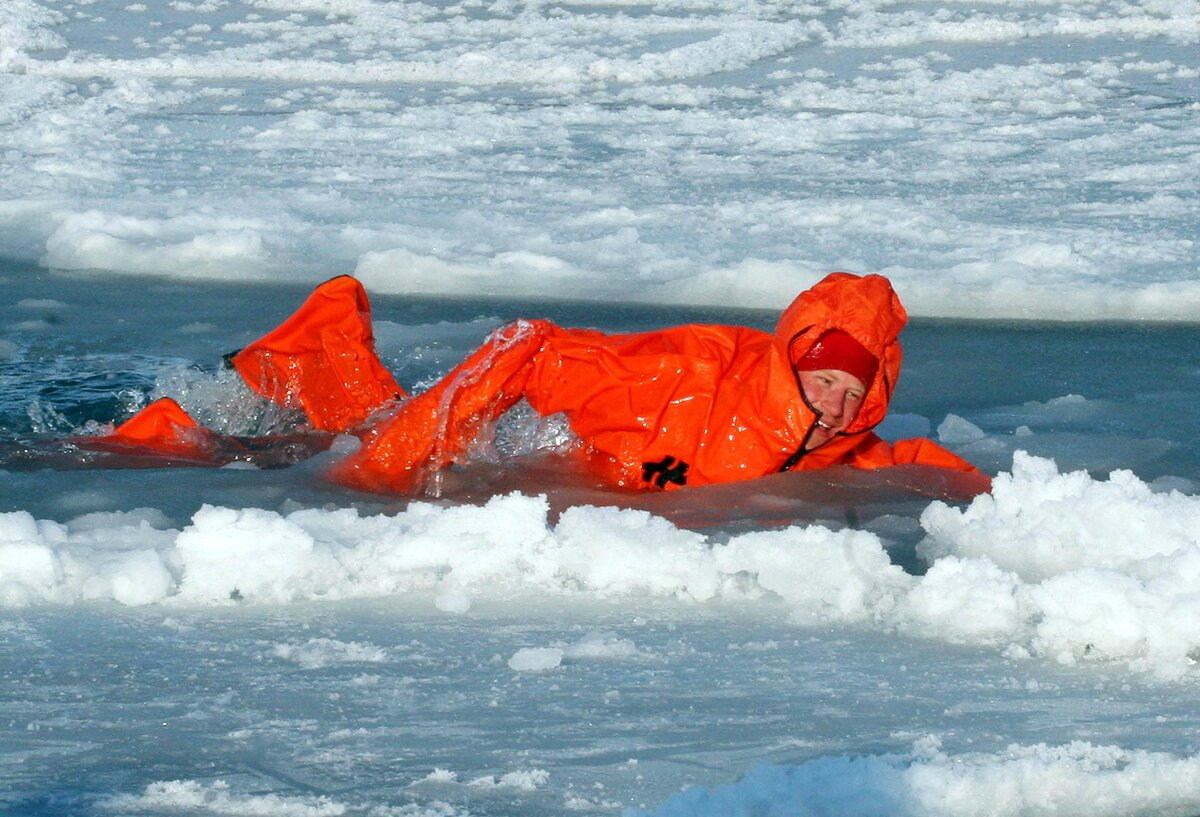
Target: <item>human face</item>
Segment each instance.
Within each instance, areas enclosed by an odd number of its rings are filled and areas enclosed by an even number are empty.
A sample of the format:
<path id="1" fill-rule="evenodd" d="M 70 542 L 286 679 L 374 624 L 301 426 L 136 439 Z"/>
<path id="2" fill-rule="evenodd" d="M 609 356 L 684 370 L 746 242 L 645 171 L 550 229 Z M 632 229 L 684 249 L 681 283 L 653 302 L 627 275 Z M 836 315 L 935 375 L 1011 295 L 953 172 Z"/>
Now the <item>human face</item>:
<path id="1" fill-rule="evenodd" d="M 866 387 L 859 378 L 842 370 L 832 369 L 797 372 L 804 397 L 811 407 L 818 412 L 817 421 L 805 447 L 809 451 L 823 445 L 852 423 L 859 413 L 866 393 Z"/>

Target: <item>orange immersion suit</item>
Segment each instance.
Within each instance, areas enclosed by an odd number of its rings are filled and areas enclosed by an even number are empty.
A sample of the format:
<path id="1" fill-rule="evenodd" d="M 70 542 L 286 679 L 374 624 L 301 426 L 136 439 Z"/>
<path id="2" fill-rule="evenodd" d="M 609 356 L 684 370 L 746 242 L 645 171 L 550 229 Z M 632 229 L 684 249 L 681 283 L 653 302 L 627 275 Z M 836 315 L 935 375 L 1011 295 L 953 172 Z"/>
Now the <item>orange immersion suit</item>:
<path id="1" fill-rule="evenodd" d="M 301 408 L 315 429 L 340 432 L 363 422 L 370 414 L 389 401 L 406 395 L 375 354 L 369 302 L 360 282 L 347 276 L 339 276 L 320 285 L 297 311 L 272 332 L 227 358 L 253 391 L 287 408 Z"/>
<path id="2" fill-rule="evenodd" d="M 73 442 L 89 449 L 119 453 L 125 451 L 135 454 L 144 453 L 180 461 L 191 461 L 201 464 L 213 459 L 219 445 L 219 435 L 201 426 L 173 399 L 164 396 L 150 404 L 106 436 L 95 438 L 78 438 Z"/>
<path id="3" fill-rule="evenodd" d="M 523 397 L 542 415 L 562 413 L 607 481 L 617 486 L 662 489 L 744 480 L 786 470 L 806 470 L 844 464 L 867 469 L 916 462 L 978 474 L 971 464 L 926 439 L 887 443 L 870 430 L 884 419 L 900 370 L 902 353 L 897 338 L 908 317 L 888 281 L 881 276 L 834 273 L 798 296 L 783 313 L 773 334 L 742 327 L 691 325 L 643 333 L 610 335 L 591 330 L 562 328 L 546 320 L 516 320 L 492 332 L 482 346 L 427 391 L 408 397 L 375 357 L 365 293 L 357 281 L 344 275 L 321 285 L 305 305 L 280 328 L 230 358 L 252 389 L 280 404 L 303 409 L 314 427 L 329 431 L 351 431 L 363 439 L 361 448 L 333 467 L 331 477 L 350 486 L 375 492 L 406 493 L 419 488 L 434 472 L 462 458 L 486 427 Z M 805 399 L 790 361 L 803 355 L 824 333 L 835 328 L 848 333 L 880 361 L 854 422 L 832 440 L 808 452 L 804 446 L 819 416 Z"/>

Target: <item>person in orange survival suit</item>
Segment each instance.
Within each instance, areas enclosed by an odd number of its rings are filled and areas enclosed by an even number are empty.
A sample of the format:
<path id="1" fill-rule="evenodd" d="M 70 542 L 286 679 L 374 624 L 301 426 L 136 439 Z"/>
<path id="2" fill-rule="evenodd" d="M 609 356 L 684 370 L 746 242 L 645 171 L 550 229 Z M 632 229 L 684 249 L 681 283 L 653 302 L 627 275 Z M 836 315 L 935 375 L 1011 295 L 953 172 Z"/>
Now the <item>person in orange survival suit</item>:
<path id="1" fill-rule="evenodd" d="M 420 488 L 431 475 L 460 459 L 488 425 L 523 397 L 542 415 L 562 413 L 607 481 L 615 486 L 660 489 L 738 481 L 787 470 L 807 470 L 845 464 L 866 469 L 916 462 L 978 474 L 971 464 L 926 439 L 887 443 L 871 431 L 885 416 L 901 367 L 899 336 L 908 316 L 886 278 L 835 272 L 797 297 L 782 315 L 773 334 L 742 327 L 690 325 L 643 333 L 610 335 L 591 330 L 562 328 L 546 320 L 518 320 L 496 329 L 476 351 L 423 394 L 408 396 L 375 358 L 365 295 L 357 281 L 344 275 L 322 285 L 302 308 L 278 329 L 229 358 L 252 389 L 280 404 L 302 409 L 314 427 L 328 431 L 351 431 L 362 439 L 362 447 L 332 468 L 331 476 L 343 484 L 374 492 L 407 493 Z"/>
<path id="2" fill-rule="evenodd" d="M 637 334 L 607 335 L 594 331 L 562 328 L 543 320 L 513 322 L 493 332 L 483 346 L 436 384 L 366 430 L 361 449 L 334 468 L 333 477 L 343 483 L 371 491 L 406 492 L 461 455 L 485 426 L 523 397 L 542 415 L 563 413 L 611 484 L 660 490 L 742 480 L 787 470 L 803 470 L 846 464 L 869 469 L 915 462 L 977 473 L 972 465 L 928 440 L 906 440 L 889 445 L 870 430 L 883 420 L 900 372 L 901 352 L 898 336 L 908 317 L 886 277 L 833 273 L 801 295 L 783 313 L 773 335 L 743 327 L 691 325 Z"/>

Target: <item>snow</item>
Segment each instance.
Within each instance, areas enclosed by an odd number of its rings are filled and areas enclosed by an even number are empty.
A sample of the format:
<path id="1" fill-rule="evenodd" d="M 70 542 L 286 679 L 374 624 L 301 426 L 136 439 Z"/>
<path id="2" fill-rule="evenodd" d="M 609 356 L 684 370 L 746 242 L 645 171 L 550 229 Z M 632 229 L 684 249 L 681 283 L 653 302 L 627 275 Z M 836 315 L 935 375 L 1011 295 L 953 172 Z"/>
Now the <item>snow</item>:
<path id="1" fill-rule="evenodd" d="M 0 19 L 0 772 L 0 812 L 41 815 L 360 815 L 364 817 L 575 814 L 1188 815 L 1199 813 L 1200 419 L 1197 95 L 1200 11 L 1195 2 L 791 3 L 702 0 L 393 3 L 380 0 L 6 0 Z M 217 363 L 280 321 L 319 280 L 354 272 L 371 292 L 380 356 L 406 387 L 428 386 L 501 322 L 526 316 L 623 332 L 696 319 L 770 328 L 781 306 L 832 269 L 888 274 L 916 321 L 905 333 L 905 370 L 884 437 L 931 436 L 995 476 L 991 492 L 968 500 L 924 473 L 779 475 L 747 485 L 651 497 L 616 495 L 570 479 L 552 459 L 567 430 L 518 408 L 474 465 L 446 475 L 440 495 L 413 502 L 348 493 L 322 480 L 322 468 L 353 440 L 291 468 L 111 469 L 47 441 L 105 429 L 162 395 L 226 434 L 261 434 L 287 425 Z M 513 470 L 495 467 L 497 456 L 529 458 Z"/>
<path id="2" fill-rule="evenodd" d="M 888 273 L 915 315 L 1192 320 L 1200 303 L 1196 249 L 1195 46 L 1199 38 L 1194 3 L 1043 3 L 1012 6 L 727 3 L 541 4 L 453 2 L 434 6 L 384 3 L 230 2 L 147 4 L 23 0 L 11 4 L 0 34 L 4 72 L 0 111 L 9 142 L 0 215 L 6 256 L 55 268 L 212 279 L 299 279 L 356 271 L 374 292 L 532 296 L 559 289 L 585 298 L 774 307 L 833 267 Z"/>
<path id="3" fill-rule="evenodd" d="M 524 648 L 515 653 L 508 661 L 509 668 L 517 672 L 535 672 L 549 670 L 556 668 L 561 664 L 564 654 L 563 650 L 558 648 Z"/>
<path id="4" fill-rule="evenodd" d="M 761 766 L 737 783 L 711 792 L 695 789 L 674 797 L 654 812 L 633 812 L 660 816 L 736 814 L 787 815 L 845 814 L 850 815 L 1013 815 L 1036 814 L 1076 815 L 1191 814 L 1197 806 L 1196 794 L 1189 780 L 1197 774 L 1196 759 L 1182 760 L 1152 753 L 1128 753 L 1117 748 L 1077 742 L 1061 746 L 1014 746 L 993 755 L 978 753 L 947 757 L 935 741 L 921 740 L 907 756 L 883 756 L 826 758 L 796 767 Z"/>
<path id="5" fill-rule="evenodd" d="M 367 663 L 384 663 L 387 659 L 386 651 L 376 646 L 354 642 L 347 643 L 327 638 L 313 638 L 302 644 L 276 644 L 271 653 L 272 657 L 294 662 L 304 669 L 316 669 L 344 662 Z"/>
<path id="6" fill-rule="evenodd" d="M 465 615 L 477 599 L 501 600 L 526 594 L 598 600 L 664 598 L 696 603 L 776 598 L 798 626 L 858 625 L 1063 662 L 1120 661 L 1134 670 L 1172 679 L 1188 676 L 1200 653 L 1200 534 L 1200 499 L 1176 492 L 1156 493 L 1128 471 L 1097 481 L 1084 472 L 1059 474 L 1053 462 L 1018 453 L 1011 473 L 998 474 L 993 492 L 976 497 L 965 509 L 934 501 L 920 517 L 926 536 L 917 547 L 929 569 L 915 577 L 893 562 L 883 539 L 875 533 L 813 524 L 715 537 L 677 527 L 643 510 L 572 506 L 552 525 L 546 498 L 513 494 L 495 497 L 481 506 L 440 506 L 415 502 L 399 513 L 363 517 L 353 509 L 278 512 L 204 506 L 181 531 L 152 528 L 135 514 L 92 515 L 87 525 L 33 519 L 26 511 L 0 515 L 0 600 L 9 607 L 108 599 L 124 604 L 248 605 L 376 597 L 433 590 L 436 610 Z M 516 671 L 542 671 L 587 654 L 630 651 L 618 643 L 526 648 L 507 662 Z M 296 658 L 322 645 L 287 648 L 285 658 L 321 663 L 324 657 Z"/>

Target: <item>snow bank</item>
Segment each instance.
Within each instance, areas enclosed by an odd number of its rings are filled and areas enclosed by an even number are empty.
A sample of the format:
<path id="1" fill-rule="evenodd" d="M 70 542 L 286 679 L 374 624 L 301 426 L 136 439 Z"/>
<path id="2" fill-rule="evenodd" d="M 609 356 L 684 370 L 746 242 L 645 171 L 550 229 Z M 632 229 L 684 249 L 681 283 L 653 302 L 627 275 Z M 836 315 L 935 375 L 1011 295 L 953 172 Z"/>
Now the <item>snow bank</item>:
<path id="1" fill-rule="evenodd" d="M 277 232 L 282 225 L 267 225 L 250 218 L 189 214 L 167 219 L 130 217 L 90 210 L 66 215 L 47 240 L 43 262 L 52 268 L 68 270 L 100 269 L 152 276 L 166 270 L 185 276 L 240 280 L 266 276 L 270 249 L 264 245 L 263 233 L 269 229 Z"/>
<path id="2" fill-rule="evenodd" d="M 905 602 L 904 617 L 918 630 L 935 632 L 952 640 L 1005 642 L 1070 664 L 1082 658 L 1116 658 L 1163 675 L 1179 675 L 1200 659 L 1200 498 L 1173 491 L 1157 493 L 1130 472 L 1114 471 L 1106 481 L 1097 481 L 1083 471 L 1060 474 L 1052 461 L 1017 452 L 1011 472 L 996 476 L 991 494 L 977 497 L 965 510 L 934 502 L 920 518 L 928 535 L 918 550 L 933 566 Z"/>
<path id="3" fill-rule="evenodd" d="M 1200 810 L 1200 757 L 1179 758 L 1171 755 L 1077 742 L 1061 746 L 1013 746 L 994 754 L 945 755 L 934 738 L 919 741 L 907 756 L 822 757 L 795 767 L 763 765 L 735 783 L 711 791 L 695 788 L 670 798 L 654 812 L 628 811 L 629 817 L 704 817 L 708 815 L 754 814 L 763 817 L 801 817 L 827 814 L 890 817 L 993 817 L 1051 815 L 1059 817 L 1126 817 L 1137 814 L 1188 815 Z"/>
<path id="4" fill-rule="evenodd" d="M 853 621 L 882 615 L 911 579 L 889 562 L 879 540 L 870 534 L 814 527 L 733 537 L 727 546 L 715 547 L 701 534 L 680 529 L 644 511 L 586 507 L 570 508 L 551 527 L 545 498 L 514 494 L 494 498 L 483 506 L 442 507 L 417 502 L 398 515 L 362 517 L 354 510 L 304 510 L 284 515 L 262 510 L 204 506 L 182 531 L 159 531 L 137 515 L 114 514 L 104 542 L 66 525 L 34 519 L 25 511 L 0 515 L 0 602 L 10 606 L 110 598 L 129 605 L 161 602 L 180 604 L 278 603 L 325 598 L 335 599 L 431 591 L 440 610 L 466 612 L 475 596 L 497 596 L 533 590 L 558 596 L 585 595 L 599 598 L 656 597 L 701 602 L 724 596 L 752 598 L 777 593 L 806 621 Z M 820 583 L 800 581 L 810 571 L 824 577 Z M 589 644 L 580 650 L 620 649 Z M 93 526 L 105 514 L 90 514 Z"/>
<path id="5" fill-rule="evenodd" d="M 691 605 L 721 599 L 782 605 L 797 624 L 866 626 L 954 643 L 1001 649 L 1011 656 L 1042 656 L 1066 663 L 1106 659 L 1169 679 L 1189 673 L 1200 653 L 1200 497 L 1155 491 L 1128 472 L 1114 472 L 1108 480 L 1058 471 L 1053 462 L 1018 453 L 1011 472 L 997 476 L 993 492 L 960 509 L 935 501 L 920 518 L 927 535 L 918 550 L 931 564 L 923 576 L 912 576 L 890 561 L 884 542 L 874 533 L 814 525 L 736 535 L 721 543 L 643 511 L 592 507 L 571 507 L 551 526 L 545 497 L 499 496 L 481 506 L 446 507 L 417 502 L 395 516 L 360 516 L 356 510 L 305 510 L 289 513 L 204 506 L 182 530 L 167 529 L 156 511 L 89 515 L 64 525 L 19 512 L 0 515 L 0 604 L 12 607 L 109 599 L 128 605 L 262 604 L 420 593 L 445 613 L 465 614 L 477 599 L 539 594 L 552 599 L 674 599 Z M 513 656 L 509 666 L 518 671 L 552 669 L 565 660 L 637 656 L 636 647 L 596 638 L 583 644 L 533 646 Z M 313 644 L 278 646 L 275 655 L 303 664 L 371 658 L 344 645 Z"/>

